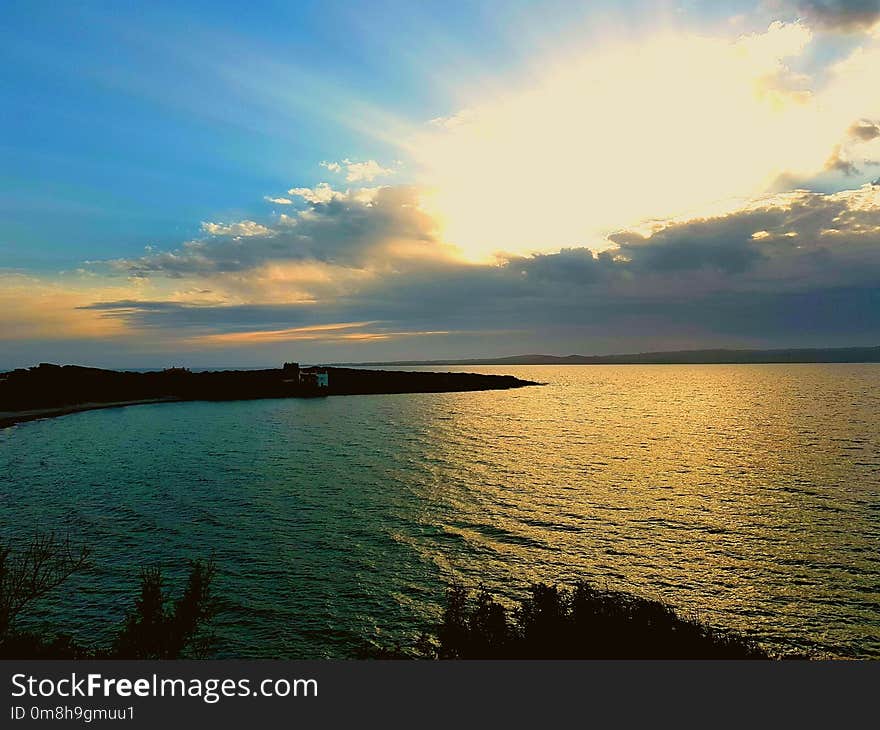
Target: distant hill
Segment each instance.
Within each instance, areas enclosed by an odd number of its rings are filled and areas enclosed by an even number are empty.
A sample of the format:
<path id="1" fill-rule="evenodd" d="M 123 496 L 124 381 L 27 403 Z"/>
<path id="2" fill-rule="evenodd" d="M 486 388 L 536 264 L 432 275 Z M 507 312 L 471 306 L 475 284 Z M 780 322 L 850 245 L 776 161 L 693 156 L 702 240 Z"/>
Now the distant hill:
<path id="1" fill-rule="evenodd" d="M 847 363 L 880 362 L 880 346 L 870 347 L 776 349 L 767 350 L 731 349 L 714 349 L 589 356 L 583 355 L 560 356 L 541 354 L 529 354 L 495 358 L 378 362 L 348 363 L 352 365 L 371 366 L 497 365 L 602 364 L 693 364 L 800 363 Z"/>

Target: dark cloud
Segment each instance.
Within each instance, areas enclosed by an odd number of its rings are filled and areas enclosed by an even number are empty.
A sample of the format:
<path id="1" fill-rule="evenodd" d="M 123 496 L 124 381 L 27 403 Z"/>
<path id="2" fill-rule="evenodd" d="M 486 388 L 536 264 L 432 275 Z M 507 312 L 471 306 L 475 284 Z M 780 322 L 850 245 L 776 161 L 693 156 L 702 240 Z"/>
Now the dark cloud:
<path id="1" fill-rule="evenodd" d="M 658 273 L 702 269 L 731 274 L 744 272 L 755 266 L 763 256 L 761 248 L 751 239 L 751 234 L 766 227 L 765 215 L 756 215 L 704 220 L 672 225 L 648 237 L 632 232 L 625 232 L 612 235 L 610 239 L 619 245 L 621 254 L 629 261 L 631 266 L 641 272 Z"/>
<path id="2" fill-rule="evenodd" d="M 880 19 L 880 0 L 801 0 L 795 4 L 796 9 L 810 19 L 827 28 L 849 32 L 870 27 Z"/>
<path id="3" fill-rule="evenodd" d="M 564 248 L 557 253 L 551 254 L 536 254 L 526 257 L 509 257 L 505 265 L 509 271 L 519 273 L 533 282 L 557 284 L 565 282 L 573 283 L 581 286 L 597 282 L 614 276 L 616 264 L 612 253 L 608 252 L 596 253 L 586 248 Z"/>

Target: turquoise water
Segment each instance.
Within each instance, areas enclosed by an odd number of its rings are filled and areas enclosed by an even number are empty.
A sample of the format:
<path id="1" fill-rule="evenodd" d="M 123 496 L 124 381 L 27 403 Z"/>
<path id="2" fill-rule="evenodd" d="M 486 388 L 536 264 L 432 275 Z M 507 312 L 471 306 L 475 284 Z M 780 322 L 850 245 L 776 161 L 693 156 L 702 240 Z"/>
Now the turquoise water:
<path id="1" fill-rule="evenodd" d="M 531 580 L 566 581 L 582 577 L 667 600 L 712 622 L 748 632 L 773 649 L 805 649 L 837 656 L 880 656 L 880 366 L 876 365 L 719 365 L 711 366 L 566 366 L 462 368 L 470 371 L 510 373 L 549 384 L 511 391 L 148 405 L 81 413 L 0 430 L 0 519 L 4 536 L 25 537 L 37 526 L 62 532 L 91 547 L 93 568 L 41 605 L 37 617 L 88 641 L 105 639 L 131 602 L 141 565 L 162 564 L 173 582 L 182 579 L 186 559 L 214 555 L 220 571 L 217 588 L 226 604 L 216 626 L 222 656 L 304 658 L 354 655 L 366 642 L 409 643 L 441 613 L 444 587 L 453 578 L 484 584 L 509 598 Z"/>

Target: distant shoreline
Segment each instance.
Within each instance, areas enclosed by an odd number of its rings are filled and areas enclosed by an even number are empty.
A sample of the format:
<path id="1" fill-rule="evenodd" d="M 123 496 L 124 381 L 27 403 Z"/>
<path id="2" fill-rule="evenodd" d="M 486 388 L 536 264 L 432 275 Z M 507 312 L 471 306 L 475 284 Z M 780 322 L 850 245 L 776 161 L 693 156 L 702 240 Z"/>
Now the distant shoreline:
<path id="1" fill-rule="evenodd" d="M 493 358 L 450 359 L 444 360 L 410 360 L 375 362 L 345 363 L 346 367 L 470 366 L 498 365 L 502 366 L 523 365 L 637 365 L 659 364 L 666 365 L 707 364 L 831 364 L 835 363 L 862 364 L 880 363 L 880 346 L 872 347 L 762 349 L 712 349 L 650 352 L 609 355 L 572 355 L 562 356 L 542 354 L 530 354 Z"/>

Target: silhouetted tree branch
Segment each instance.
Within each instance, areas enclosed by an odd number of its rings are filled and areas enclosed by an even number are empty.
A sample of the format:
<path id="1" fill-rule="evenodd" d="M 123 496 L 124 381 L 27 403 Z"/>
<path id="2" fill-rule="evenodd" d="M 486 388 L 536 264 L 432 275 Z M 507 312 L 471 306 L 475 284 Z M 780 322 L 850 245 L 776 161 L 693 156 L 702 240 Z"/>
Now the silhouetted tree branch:
<path id="1" fill-rule="evenodd" d="M 10 543 L 0 546 L 0 644 L 12 630 L 16 619 L 28 605 L 60 586 L 72 575 L 87 566 L 88 550 L 83 546 L 78 552 L 72 549 L 69 538 L 61 540 L 52 533 L 37 533 L 21 551 L 15 551 Z"/>

